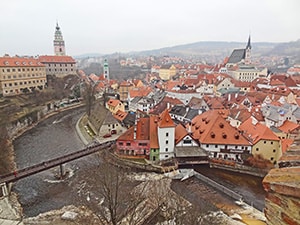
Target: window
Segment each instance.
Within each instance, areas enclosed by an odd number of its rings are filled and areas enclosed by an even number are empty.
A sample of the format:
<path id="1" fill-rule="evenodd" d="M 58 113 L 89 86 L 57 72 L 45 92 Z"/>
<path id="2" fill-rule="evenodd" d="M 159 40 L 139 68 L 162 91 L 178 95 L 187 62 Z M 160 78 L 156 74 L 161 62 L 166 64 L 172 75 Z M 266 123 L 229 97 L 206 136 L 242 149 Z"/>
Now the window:
<path id="1" fill-rule="evenodd" d="M 119 145 L 123 146 L 123 142 L 119 142 Z"/>
<path id="2" fill-rule="evenodd" d="M 209 148 L 209 144 L 207 144 L 206 147 Z"/>
<path id="3" fill-rule="evenodd" d="M 270 160 L 273 161 L 274 159 L 274 157 L 271 157 Z"/>
<path id="4" fill-rule="evenodd" d="M 166 140 L 166 144 L 168 144 L 168 140 Z"/>
<path id="5" fill-rule="evenodd" d="M 256 151 L 259 151 L 259 148 L 256 148 Z"/>
<path id="6" fill-rule="evenodd" d="M 128 142 L 127 141 L 126 146 L 131 146 L 131 144 L 132 143 Z"/>
<path id="7" fill-rule="evenodd" d="M 264 141 L 264 145 L 265 144 L 268 142 Z"/>
<path id="8" fill-rule="evenodd" d="M 277 152 L 276 151 L 276 149 L 273 149 L 273 153 Z"/>
<path id="9" fill-rule="evenodd" d="M 215 148 L 218 148 L 218 145 L 215 145 Z"/>
<path id="10" fill-rule="evenodd" d="M 190 140 L 184 140 L 183 143 L 186 144 L 191 144 L 193 142 Z"/>
<path id="11" fill-rule="evenodd" d="M 166 137 L 170 136 L 169 135 L 168 131 L 166 134 Z"/>
<path id="12" fill-rule="evenodd" d="M 168 148 L 165 148 L 165 151 L 168 152 Z"/>
<path id="13" fill-rule="evenodd" d="M 165 158 L 168 158 L 168 155 L 165 155 Z"/>
<path id="14" fill-rule="evenodd" d="M 273 144 L 273 141 L 272 141 L 269 143 Z"/>

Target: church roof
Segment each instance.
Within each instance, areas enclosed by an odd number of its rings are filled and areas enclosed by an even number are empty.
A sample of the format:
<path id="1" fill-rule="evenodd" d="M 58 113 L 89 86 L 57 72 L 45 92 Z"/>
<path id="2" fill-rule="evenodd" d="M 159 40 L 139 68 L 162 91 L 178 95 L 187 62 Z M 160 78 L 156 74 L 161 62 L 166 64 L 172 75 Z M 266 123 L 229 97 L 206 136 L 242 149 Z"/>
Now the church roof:
<path id="1" fill-rule="evenodd" d="M 237 63 L 244 59 L 245 59 L 245 49 L 235 49 L 232 53 L 230 57 L 229 58 L 227 63 Z"/>

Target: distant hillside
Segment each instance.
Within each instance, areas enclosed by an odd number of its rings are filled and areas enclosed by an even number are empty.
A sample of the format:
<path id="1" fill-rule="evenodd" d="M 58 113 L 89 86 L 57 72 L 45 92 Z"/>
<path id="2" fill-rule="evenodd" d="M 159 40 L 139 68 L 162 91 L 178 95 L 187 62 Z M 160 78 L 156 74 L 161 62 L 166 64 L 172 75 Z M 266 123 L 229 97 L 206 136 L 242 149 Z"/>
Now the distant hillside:
<path id="1" fill-rule="evenodd" d="M 277 44 L 272 50 L 267 53 L 270 55 L 275 55 L 284 56 L 295 59 L 295 63 L 300 63 L 300 38 L 299 40 L 291 42 Z"/>
<path id="2" fill-rule="evenodd" d="M 222 42 L 206 41 L 204 42 L 199 42 L 188 44 L 175 46 L 152 50 L 139 52 L 139 54 L 150 55 L 179 55 L 177 56 L 183 55 L 188 56 L 186 55 L 197 56 L 207 56 L 211 55 L 218 56 L 223 56 L 221 57 L 229 56 L 234 49 L 245 48 L 247 43 L 237 42 Z M 275 43 L 259 42 L 252 44 L 252 48 L 254 53 L 259 55 L 267 52 L 272 50 L 276 45 Z"/>
<path id="3" fill-rule="evenodd" d="M 225 57 L 230 55 L 234 49 L 245 48 L 247 44 L 246 42 L 227 42 L 205 41 L 199 42 L 157 49 L 135 52 L 124 53 L 120 53 L 120 55 L 125 56 L 134 56 L 132 55 L 140 56 L 164 56 L 164 55 L 184 57 L 194 57 L 199 58 L 212 63 L 217 63 L 224 59 Z M 252 42 L 252 57 L 269 56 L 277 56 L 288 57 L 294 59 L 291 61 L 300 63 L 300 38 L 298 41 L 283 43 L 259 42 Z M 104 56 L 100 54 L 86 54 L 84 55 L 74 57 L 76 58 L 99 57 Z M 115 56 L 115 54 L 110 54 L 106 57 Z"/>

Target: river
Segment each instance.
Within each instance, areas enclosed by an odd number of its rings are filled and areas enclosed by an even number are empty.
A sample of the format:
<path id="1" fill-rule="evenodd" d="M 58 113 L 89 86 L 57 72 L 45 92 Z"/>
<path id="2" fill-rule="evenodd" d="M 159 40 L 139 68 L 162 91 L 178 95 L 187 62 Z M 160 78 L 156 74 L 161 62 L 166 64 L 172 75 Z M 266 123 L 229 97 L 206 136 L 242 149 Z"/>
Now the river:
<path id="1" fill-rule="evenodd" d="M 23 212 L 26 217 L 31 217 L 47 211 L 60 208 L 66 205 L 73 204 L 78 206 L 86 204 L 86 196 L 96 192 L 93 188 L 93 183 L 86 182 L 87 175 L 90 179 L 92 174 L 97 172 L 97 167 L 101 160 L 93 154 L 66 164 L 66 168 L 74 174 L 71 178 L 61 181 L 55 180 L 55 176 L 59 171 L 57 167 L 20 180 L 13 185 L 13 189 L 19 196 L 19 200 L 23 208 Z M 26 132 L 14 141 L 14 145 L 17 165 L 19 169 L 75 151 L 82 149 L 84 146 L 76 132 L 76 124 L 79 119 L 84 113 L 84 108 L 62 112 L 62 113 L 51 117 L 40 123 L 32 129 Z M 212 170 L 206 167 L 200 167 L 195 169 L 203 173 L 225 185 L 244 195 L 261 208 L 264 206 L 264 193 L 260 183 L 261 179 L 246 175 L 224 172 L 220 170 Z"/>
<path id="2" fill-rule="evenodd" d="M 84 146 L 76 132 L 76 123 L 84 112 L 84 108 L 79 109 L 75 109 L 63 112 L 57 115 L 51 117 L 43 121 L 33 128 L 22 135 L 13 142 L 15 151 L 17 167 L 19 169 L 39 163 L 45 160 L 51 159 L 82 149 Z M 70 183 L 72 178 L 58 183 L 54 176 L 59 172 L 58 167 L 50 170 L 36 174 L 26 178 L 22 179 L 15 183 L 13 189 L 19 196 L 19 200 L 23 208 L 24 215 L 29 217 L 38 215 L 40 213 L 59 208 L 68 204 L 73 204 L 76 200 L 74 190 Z M 73 172 L 82 169 L 87 170 L 99 162 L 92 156 L 88 156 L 66 164 L 66 168 Z"/>

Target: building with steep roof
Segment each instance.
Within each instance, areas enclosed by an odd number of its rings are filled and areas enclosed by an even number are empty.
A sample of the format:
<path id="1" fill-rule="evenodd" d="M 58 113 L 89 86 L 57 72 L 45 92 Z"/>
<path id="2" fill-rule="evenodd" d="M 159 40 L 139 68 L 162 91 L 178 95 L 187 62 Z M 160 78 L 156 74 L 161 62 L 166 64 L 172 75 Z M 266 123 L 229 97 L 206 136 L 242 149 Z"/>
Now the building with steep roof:
<path id="1" fill-rule="evenodd" d="M 192 137 L 199 142 L 201 148 L 205 150 L 208 154 L 210 158 L 229 160 L 235 162 L 243 163 L 242 155 L 251 153 L 251 144 L 240 132 L 237 128 L 231 126 L 225 118 L 227 117 L 225 111 L 219 110 L 211 110 L 197 116 L 192 120 L 191 127 Z"/>
<path id="2" fill-rule="evenodd" d="M 149 118 L 139 118 L 135 125 L 130 128 L 125 132 L 121 135 L 119 137 L 116 142 L 116 152 L 119 156 L 127 158 L 144 158 L 149 159 L 150 153 L 150 140 L 149 136 L 150 120 Z"/>
<path id="3" fill-rule="evenodd" d="M 167 109 L 160 114 L 157 123 L 158 143 L 160 148 L 159 157 L 160 160 L 164 160 L 169 159 L 174 157 L 174 150 L 175 130 L 175 125 Z"/>
<path id="4" fill-rule="evenodd" d="M 35 90 L 40 90 L 44 89 L 47 83 L 46 74 L 46 68 L 38 59 L 30 57 L 12 57 L 6 56 L 4 57 L 0 57 L 0 93 L 4 96 L 8 96 L 19 95 L 19 94 L 31 92 Z"/>
<path id="5" fill-rule="evenodd" d="M 251 61 L 251 47 L 252 49 L 251 43 L 251 39 L 250 35 L 249 35 L 247 44 L 245 48 L 241 49 L 234 49 L 227 62 L 226 67 L 230 67 L 234 65 L 242 63 L 249 64 Z"/>
<path id="6" fill-rule="evenodd" d="M 255 118 L 251 117 L 249 119 L 242 123 L 239 127 L 239 128 L 252 144 L 252 155 L 259 155 L 275 164 L 277 164 L 278 160 L 281 156 L 282 155 L 282 151 L 280 145 L 280 140 L 276 134 L 273 133 L 271 129 L 264 125 L 258 122 Z"/>

